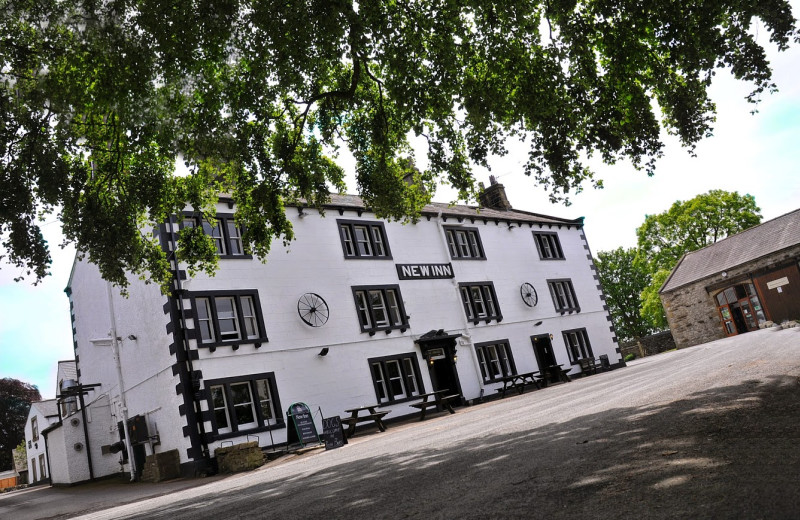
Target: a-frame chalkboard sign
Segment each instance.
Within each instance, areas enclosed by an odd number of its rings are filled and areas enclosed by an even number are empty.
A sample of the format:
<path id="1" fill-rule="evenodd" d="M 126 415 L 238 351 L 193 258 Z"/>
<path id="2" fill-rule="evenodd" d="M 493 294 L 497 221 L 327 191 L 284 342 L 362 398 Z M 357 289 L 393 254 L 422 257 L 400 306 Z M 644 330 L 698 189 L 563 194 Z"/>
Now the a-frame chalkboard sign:
<path id="1" fill-rule="evenodd" d="M 321 444 L 311 411 L 305 403 L 299 402 L 291 405 L 286 413 L 288 426 L 287 437 L 287 445 L 291 445 L 297 443 L 304 447 L 310 444 Z"/>

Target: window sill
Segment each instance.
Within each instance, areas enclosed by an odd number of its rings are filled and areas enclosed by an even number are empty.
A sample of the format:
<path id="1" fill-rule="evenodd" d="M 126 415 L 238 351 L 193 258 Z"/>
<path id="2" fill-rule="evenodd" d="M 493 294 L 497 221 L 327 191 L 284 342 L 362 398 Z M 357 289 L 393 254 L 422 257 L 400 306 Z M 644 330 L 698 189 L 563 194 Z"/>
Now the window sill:
<path id="1" fill-rule="evenodd" d="M 355 256 L 357 255 L 351 256 L 345 255 L 344 258 L 346 260 L 393 260 L 393 256 Z"/>
<path id="2" fill-rule="evenodd" d="M 484 261 L 488 259 L 485 257 L 451 257 L 451 260 L 456 260 L 456 261 L 460 260 L 467 261 Z"/>
<path id="3" fill-rule="evenodd" d="M 246 430 L 242 430 L 220 434 L 214 432 L 209 435 L 211 441 L 225 440 L 227 439 L 264 432 L 272 430 L 281 429 L 285 428 L 285 421 L 282 420 L 276 423 L 267 426 L 263 426 Z"/>
<path id="4" fill-rule="evenodd" d="M 234 351 L 239 349 L 240 346 L 245 345 L 253 345 L 257 349 L 261 347 L 263 343 L 268 343 L 268 338 L 263 336 L 262 338 L 258 338 L 243 340 L 228 341 L 222 342 L 206 343 L 198 342 L 198 348 L 208 348 L 210 352 L 214 352 L 219 347 L 231 347 Z"/>
<path id="5" fill-rule="evenodd" d="M 224 255 L 217 255 L 219 259 L 225 259 L 246 260 L 252 260 L 253 256 L 248 254 L 244 255 L 231 255 L 228 254 Z"/>
<path id="6" fill-rule="evenodd" d="M 375 328 L 371 329 L 362 329 L 361 333 L 368 333 L 371 337 L 382 331 L 386 334 L 391 334 L 392 331 L 399 330 L 402 334 L 408 330 L 408 323 L 400 326 L 384 327 Z"/>

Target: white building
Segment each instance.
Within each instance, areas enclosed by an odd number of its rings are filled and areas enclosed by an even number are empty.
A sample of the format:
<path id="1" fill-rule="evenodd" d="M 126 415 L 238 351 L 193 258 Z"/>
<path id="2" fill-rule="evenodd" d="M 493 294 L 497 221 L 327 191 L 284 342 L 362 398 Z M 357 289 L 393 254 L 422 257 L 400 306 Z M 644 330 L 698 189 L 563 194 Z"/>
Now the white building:
<path id="1" fill-rule="evenodd" d="M 419 412 L 408 404 L 419 394 L 445 388 L 469 401 L 494 394 L 504 374 L 537 371 L 542 366 L 560 364 L 578 373 L 578 359 L 606 357 L 612 366 L 623 366 L 584 232 L 582 219 L 570 220 L 510 209 L 501 184 L 491 185 L 481 209 L 435 203 L 426 207 L 420 222 L 409 224 L 379 220 L 354 196 L 333 196 L 324 216 L 309 208 L 287 208 L 297 238 L 287 247 L 276 243 L 265 264 L 245 254 L 233 217 L 233 203 L 222 199 L 217 207 L 218 228 L 203 225 L 202 214 L 187 213 L 160 228 L 162 246 L 170 252 L 180 226 L 203 226 L 215 239 L 220 255 L 220 269 L 213 278 L 201 274 L 189 279 L 180 267 L 173 297 L 162 296 L 158 288 L 132 279 L 127 299 L 108 289 L 94 264 L 76 260 L 67 291 L 71 300 L 78 380 L 88 389 L 85 399 L 91 429 L 89 446 L 96 476 L 119 470 L 119 455 L 112 452 L 125 411 L 133 424 L 134 456 L 140 468 L 143 456 L 178 450 L 184 475 L 205 471 L 218 446 L 258 439 L 262 447 L 286 442 L 285 409 L 299 401 L 328 417 L 354 406 L 378 403 L 394 418 Z"/>
<path id="2" fill-rule="evenodd" d="M 25 427 L 25 435 L 27 452 L 28 474 L 28 483 L 32 485 L 47 482 L 49 475 L 47 456 L 46 442 L 42 432 L 53 423 L 57 423 L 59 418 L 58 413 L 58 406 L 55 399 L 32 402 Z"/>

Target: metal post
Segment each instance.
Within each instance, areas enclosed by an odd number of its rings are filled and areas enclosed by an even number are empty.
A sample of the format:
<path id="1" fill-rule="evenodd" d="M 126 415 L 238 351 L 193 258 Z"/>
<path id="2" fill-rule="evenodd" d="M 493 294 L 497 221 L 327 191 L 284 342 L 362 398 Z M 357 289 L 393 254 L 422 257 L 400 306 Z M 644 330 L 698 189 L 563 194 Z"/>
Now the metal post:
<path id="1" fill-rule="evenodd" d="M 129 456 L 130 472 L 130 478 L 131 482 L 135 481 L 136 473 L 136 467 L 134 455 L 132 451 L 132 447 L 129 424 L 128 423 L 128 411 L 125 397 L 125 393 L 119 348 L 116 322 L 111 282 L 107 282 L 107 293 L 109 305 L 109 310 L 111 322 L 111 339 L 112 351 L 116 367 L 120 399 L 123 426 L 125 433 L 125 444 Z"/>

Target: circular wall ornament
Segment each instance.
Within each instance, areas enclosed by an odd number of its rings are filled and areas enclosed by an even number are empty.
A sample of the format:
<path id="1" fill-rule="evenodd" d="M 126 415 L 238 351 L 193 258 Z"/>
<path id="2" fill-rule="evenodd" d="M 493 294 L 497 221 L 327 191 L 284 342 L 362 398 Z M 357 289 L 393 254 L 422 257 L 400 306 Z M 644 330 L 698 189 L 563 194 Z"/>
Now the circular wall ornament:
<path id="1" fill-rule="evenodd" d="M 329 309 L 327 304 L 322 297 L 315 293 L 306 293 L 299 298 L 297 305 L 298 314 L 303 321 L 308 325 L 314 327 L 319 327 L 325 324 L 329 317 Z"/>
<path id="2" fill-rule="evenodd" d="M 538 296 L 536 291 L 532 284 L 526 282 L 521 285 L 520 290 L 521 297 L 524 303 L 530 307 L 534 307 L 538 302 Z"/>

